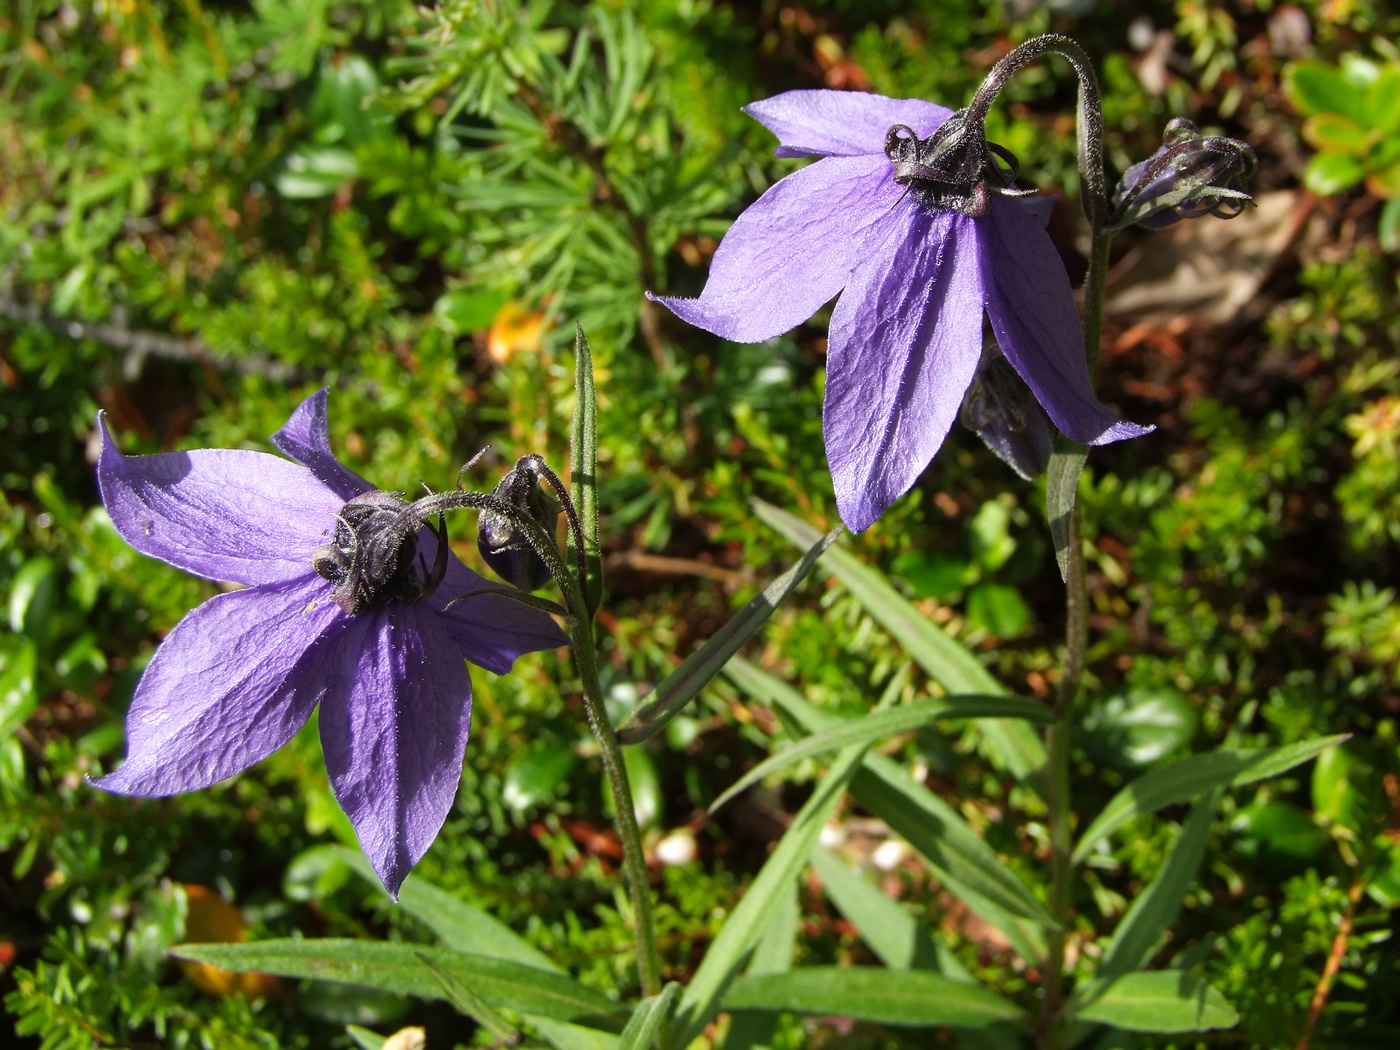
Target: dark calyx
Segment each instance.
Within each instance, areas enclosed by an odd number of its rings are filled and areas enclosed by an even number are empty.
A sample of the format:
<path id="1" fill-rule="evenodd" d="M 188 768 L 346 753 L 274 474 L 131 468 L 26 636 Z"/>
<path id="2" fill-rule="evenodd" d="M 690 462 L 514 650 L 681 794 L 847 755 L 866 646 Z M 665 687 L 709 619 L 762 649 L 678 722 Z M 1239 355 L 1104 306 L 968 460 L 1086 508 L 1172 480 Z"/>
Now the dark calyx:
<path id="1" fill-rule="evenodd" d="M 478 549 L 490 568 L 500 577 L 522 591 L 531 592 L 543 586 L 550 578 L 549 568 L 509 517 L 494 510 L 482 510 L 479 519 Z M 547 534 L 553 535 L 562 506 L 541 486 L 541 482 L 553 478 L 541 456 L 531 455 L 522 458 L 494 489 L 493 496 L 511 506 L 539 525 Z"/>
<path id="2" fill-rule="evenodd" d="M 358 496 L 344 505 L 339 513 L 333 541 L 317 547 L 313 553 L 313 566 L 318 574 L 333 584 L 333 601 L 352 616 L 392 602 L 416 603 L 429 598 L 445 578 L 448 554 L 445 524 L 433 530 L 438 541 L 434 565 L 421 577 L 415 570 L 419 519 L 411 506 L 390 493 L 375 491 Z"/>
<path id="3" fill-rule="evenodd" d="M 885 151 L 893 166 L 895 182 L 906 186 L 926 204 L 975 217 L 985 214 L 989 205 L 990 193 L 1011 188 L 1018 173 L 1018 163 L 1013 154 L 1001 147 L 987 142 L 981 124 L 968 122 L 961 113 L 946 120 L 928 139 L 919 139 L 916 132 L 907 125 L 894 125 L 886 132 Z"/>

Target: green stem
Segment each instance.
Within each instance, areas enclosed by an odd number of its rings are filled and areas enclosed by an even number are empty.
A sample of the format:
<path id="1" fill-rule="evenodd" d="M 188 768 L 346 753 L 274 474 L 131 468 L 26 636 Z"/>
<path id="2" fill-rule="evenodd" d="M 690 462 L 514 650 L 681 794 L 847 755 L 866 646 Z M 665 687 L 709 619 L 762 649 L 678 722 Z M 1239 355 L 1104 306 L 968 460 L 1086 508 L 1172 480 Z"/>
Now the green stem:
<path id="1" fill-rule="evenodd" d="M 592 621 L 582 610 L 582 596 L 578 594 L 578 605 L 572 630 L 573 650 L 582 682 L 586 711 L 590 725 L 600 745 L 604 768 L 611 789 L 615 813 L 614 817 L 624 851 L 624 867 L 635 915 L 639 975 L 643 997 L 660 994 L 661 984 L 648 872 L 629 781 L 618 737 L 606 713 L 592 635 Z M 574 606 L 575 594 L 569 593 L 569 603 Z"/>

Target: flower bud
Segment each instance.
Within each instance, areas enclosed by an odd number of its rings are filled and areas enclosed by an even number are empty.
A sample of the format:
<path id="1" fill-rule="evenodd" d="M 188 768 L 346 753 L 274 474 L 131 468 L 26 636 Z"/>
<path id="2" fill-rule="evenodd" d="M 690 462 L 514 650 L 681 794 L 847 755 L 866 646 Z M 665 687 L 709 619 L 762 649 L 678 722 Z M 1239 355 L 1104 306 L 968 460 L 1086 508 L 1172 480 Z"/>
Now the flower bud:
<path id="1" fill-rule="evenodd" d="M 544 585 L 551 577 L 546 563 L 532 547 L 511 518 L 497 511 L 482 510 L 479 519 L 478 549 L 488 565 L 497 575 L 522 591 L 531 592 Z M 547 467 L 538 455 L 522 457 L 494 490 L 493 495 L 515 508 L 553 537 L 561 510 L 560 504 L 539 484 Z"/>
<path id="2" fill-rule="evenodd" d="M 1244 190 L 1258 168 L 1255 153 L 1248 143 L 1222 136 L 1202 135 L 1192 122 L 1178 118 L 1168 123 L 1161 148 L 1151 157 L 1127 169 L 1114 194 L 1115 211 L 1108 224 L 1112 230 L 1134 225 L 1157 230 L 1185 219 L 1211 215 L 1231 219 L 1240 213 L 1251 198 Z"/>

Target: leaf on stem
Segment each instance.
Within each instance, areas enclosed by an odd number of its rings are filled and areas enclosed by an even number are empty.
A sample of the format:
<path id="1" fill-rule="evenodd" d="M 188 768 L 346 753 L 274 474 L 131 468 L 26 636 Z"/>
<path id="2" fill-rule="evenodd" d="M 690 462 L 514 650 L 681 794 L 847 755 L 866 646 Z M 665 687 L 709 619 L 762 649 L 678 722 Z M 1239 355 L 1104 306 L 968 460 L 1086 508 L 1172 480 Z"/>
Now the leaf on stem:
<path id="1" fill-rule="evenodd" d="M 431 980 L 419 953 L 426 956 L 496 1009 L 507 1009 L 614 1031 L 621 1027 L 620 1006 L 602 994 L 566 976 L 503 959 L 399 942 L 384 942 L 355 939 L 296 939 L 269 940 L 242 944 L 181 944 L 169 950 L 173 955 L 238 971 L 252 970 L 292 977 L 338 981 L 426 999 L 448 999 L 438 982 Z"/>
<path id="2" fill-rule="evenodd" d="M 798 562 L 774 580 L 706 642 L 702 648 L 690 656 L 658 685 L 649 699 L 638 707 L 618 730 L 619 741 L 625 744 L 637 744 L 649 738 L 659 731 L 712 680 L 734 653 L 758 632 L 776 609 L 806 577 L 821 556 L 845 530 L 838 526 L 815 542 Z"/>
<path id="3" fill-rule="evenodd" d="M 599 517 L 597 495 L 597 402 L 590 346 L 581 326 L 576 325 L 576 347 L 575 407 L 572 425 L 570 495 L 578 514 L 584 538 L 584 570 L 587 582 L 584 599 L 590 614 L 595 613 L 601 604 L 602 590 L 602 573 L 599 538 Z"/>
<path id="4" fill-rule="evenodd" d="M 839 547 L 832 547 L 820 561 L 908 652 L 927 674 L 951 694 L 1005 695 L 1006 691 L 967 648 L 950 636 L 893 588 L 884 576 Z M 1021 780 L 1045 767 L 1045 748 L 1039 737 L 1024 722 L 990 719 L 978 725 L 995 763 Z M 759 518 L 792 542 L 808 547 L 818 536 L 816 530 L 799 519 L 771 505 L 755 500 L 754 507 Z"/>
<path id="5" fill-rule="evenodd" d="M 640 1002 L 618 1040 L 617 1050 L 647 1050 L 658 1032 L 669 1019 L 681 991 L 681 985 L 673 982 L 668 984 L 659 995 L 646 998 Z"/>
<path id="6" fill-rule="evenodd" d="M 1046 706 L 1035 701 L 1005 696 L 950 696 L 918 701 L 895 708 L 879 711 L 809 736 L 771 756 L 753 768 L 719 796 L 708 809 L 711 815 L 734 796 L 763 778 L 812 756 L 853 744 L 871 744 L 897 734 L 914 730 L 935 721 L 970 718 L 1018 718 L 1043 723 L 1051 722 L 1051 714 Z"/>
<path id="7" fill-rule="evenodd" d="M 1250 751 L 1218 751 L 1187 757 L 1143 775 L 1114 796 L 1082 835 L 1073 853 L 1072 863 L 1080 864 L 1099 841 L 1135 817 L 1154 812 L 1168 805 L 1188 801 L 1207 791 L 1224 786 L 1238 787 L 1280 774 L 1349 738 L 1346 734 L 1297 742 L 1291 745 Z"/>
<path id="8" fill-rule="evenodd" d="M 894 1025 L 980 1027 L 998 1022 L 1015 1022 L 1024 1019 L 1020 1008 L 988 989 L 922 970 L 889 970 L 881 967 L 802 967 L 788 973 L 745 976 L 736 980 L 724 999 L 724 1008 L 829 1015 Z"/>
<path id="9" fill-rule="evenodd" d="M 503 1016 L 463 984 L 458 977 L 436 960 L 420 951 L 414 951 L 414 957 L 430 970 L 439 983 L 447 999 L 459 1013 L 472 1019 L 485 1028 L 498 1040 L 512 1043 L 518 1039 L 519 1033 Z"/>
<path id="10" fill-rule="evenodd" d="M 1206 982 L 1180 970 L 1129 973 L 1110 981 L 1096 981 L 1075 996 L 1069 1014 L 1077 1020 L 1102 1023 L 1123 1030 L 1166 1033 L 1199 1031 L 1231 1027 L 1238 1022 L 1238 1014 L 1219 992 Z"/>
<path id="11" fill-rule="evenodd" d="M 1088 447 L 1062 437 L 1058 440 L 1046 473 L 1047 517 L 1057 564 L 1063 581 L 1067 581 L 1073 517 L 1079 480 L 1087 461 Z"/>

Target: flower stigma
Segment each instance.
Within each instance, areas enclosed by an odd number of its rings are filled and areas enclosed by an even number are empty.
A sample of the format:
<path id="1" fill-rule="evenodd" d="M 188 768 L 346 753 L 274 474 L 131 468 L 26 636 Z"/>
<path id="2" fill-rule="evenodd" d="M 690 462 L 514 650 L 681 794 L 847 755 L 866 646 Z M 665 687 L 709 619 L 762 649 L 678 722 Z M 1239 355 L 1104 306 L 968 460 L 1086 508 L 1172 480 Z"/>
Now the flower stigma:
<path id="1" fill-rule="evenodd" d="M 317 574 L 333 584 L 332 600 L 351 616 L 397 601 L 412 604 L 428 599 L 436 590 L 446 575 L 448 549 L 444 523 L 432 530 L 438 539 L 434 565 L 421 578 L 414 568 L 418 545 L 416 533 L 419 522 L 411 507 L 389 492 L 373 491 L 352 498 L 339 512 L 333 540 L 314 549 L 312 563 Z"/>

